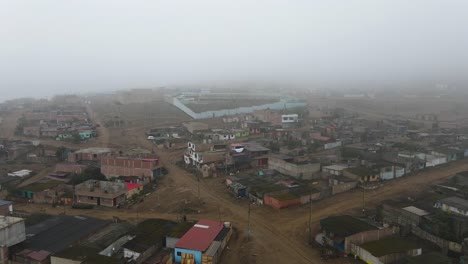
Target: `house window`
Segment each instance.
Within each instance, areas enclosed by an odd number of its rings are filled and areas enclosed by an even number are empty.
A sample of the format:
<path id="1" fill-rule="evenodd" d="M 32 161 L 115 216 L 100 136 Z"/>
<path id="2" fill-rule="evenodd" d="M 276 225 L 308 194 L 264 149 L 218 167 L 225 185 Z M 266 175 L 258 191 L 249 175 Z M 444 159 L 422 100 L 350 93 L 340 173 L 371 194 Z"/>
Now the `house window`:
<path id="1" fill-rule="evenodd" d="M 181 252 L 177 252 L 177 256 L 181 256 Z"/>
<path id="2" fill-rule="evenodd" d="M 89 197 L 90 200 L 94 200 L 94 197 Z"/>

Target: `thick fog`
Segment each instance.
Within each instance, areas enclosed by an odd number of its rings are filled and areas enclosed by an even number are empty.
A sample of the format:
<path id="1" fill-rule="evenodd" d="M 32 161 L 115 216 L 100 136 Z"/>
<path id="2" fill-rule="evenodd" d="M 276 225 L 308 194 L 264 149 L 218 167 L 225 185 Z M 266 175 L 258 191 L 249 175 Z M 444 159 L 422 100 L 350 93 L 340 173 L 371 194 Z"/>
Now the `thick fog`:
<path id="1" fill-rule="evenodd" d="M 314 1 L 310 0 L 283 1 L 269 0 L 243 0 L 229 1 L 215 0 L 119 1 L 115 0 L 39 1 L 1 0 L 0 8 L 0 99 L 29 95 L 39 96 L 76 91 L 106 91 L 125 88 L 152 87 L 183 83 L 210 83 L 221 81 L 297 82 L 313 85 L 323 82 L 385 81 L 422 79 L 445 80 L 463 78 L 468 69 L 468 1 L 394 0 L 383 1 L 371 0 Z"/>

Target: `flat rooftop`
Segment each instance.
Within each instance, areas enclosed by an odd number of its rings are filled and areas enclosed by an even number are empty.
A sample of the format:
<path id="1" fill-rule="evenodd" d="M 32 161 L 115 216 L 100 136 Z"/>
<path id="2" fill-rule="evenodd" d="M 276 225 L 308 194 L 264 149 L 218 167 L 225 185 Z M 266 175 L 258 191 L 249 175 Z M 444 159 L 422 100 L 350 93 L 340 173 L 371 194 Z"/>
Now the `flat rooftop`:
<path id="1" fill-rule="evenodd" d="M 321 220 L 320 223 L 321 227 L 328 232 L 330 232 L 338 236 L 344 237 L 370 230 L 376 230 L 377 228 L 361 220 L 351 216 L 347 215 L 342 215 L 340 216 L 332 216 Z"/>
<path id="2" fill-rule="evenodd" d="M 52 253 L 58 252 L 72 245 L 77 241 L 94 233 L 108 225 L 110 222 L 89 217 L 77 216 L 59 215 L 51 217 L 44 221 L 30 227 L 26 228 L 26 236 L 25 247 L 36 250 L 45 250 Z"/>
<path id="3" fill-rule="evenodd" d="M 404 207 L 403 210 L 410 212 L 419 216 L 424 216 L 430 214 L 424 210 L 418 208 L 414 206 L 407 206 L 409 207 Z"/>
<path id="4" fill-rule="evenodd" d="M 330 165 L 328 166 L 324 166 L 323 169 L 327 169 L 332 170 L 340 171 L 345 169 L 349 167 L 345 165 Z"/>
<path id="5" fill-rule="evenodd" d="M 75 247 L 70 247 L 63 250 L 56 254 L 55 255 L 56 257 L 74 260 L 75 261 L 80 261 L 81 263 L 94 264 L 94 263 L 99 264 L 110 264 L 119 263 L 119 260 L 113 257 L 104 256 L 99 254 L 99 249 L 89 247 L 85 246 L 73 246 Z"/>
<path id="6" fill-rule="evenodd" d="M 462 210 L 468 211 L 468 200 L 463 199 L 458 197 L 452 196 L 454 197 L 450 197 L 442 199 L 439 201 L 440 203 L 455 207 L 459 209 L 464 209 Z"/>
<path id="7" fill-rule="evenodd" d="M 392 236 L 393 237 L 388 237 L 380 240 L 367 243 L 360 246 L 362 248 L 366 250 L 374 256 L 377 257 L 381 257 L 387 255 L 396 253 L 400 253 L 415 249 L 422 248 L 416 242 L 406 239 L 400 237 Z"/>
<path id="8" fill-rule="evenodd" d="M 12 204 L 14 202 L 4 200 L 0 200 L 0 206 L 3 206 Z"/>
<path id="9" fill-rule="evenodd" d="M 0 229 L 3 229 L 8 227 L 14 224 L 24 221 L 24 219 L 22 218 L 6 216 L 0 216 Z"/>
<path id="10" fill-rule="evenodd" d="M 81 149 L 74 152 L 75 153 L 83 153 L 98 154 L 107 153 L 111 152 L 111 149 L 109 148 L 97 147 L 93 147 L 91 148 Z"/>
<path id="11" fill-rule="evenodd" d="M 162 247 L 164 238 L 168 233 L 172 231 L 173 227 L 177 225 L 177 223 L 168 220 L 160 219 L 146 219 L 138 224 L 136 228 L 131 234 L 137 235 L 133 239 L 125 243 L 122 247 L 137 252 L 142 253 L 152 246 Z"/>
<path id="12" fill-rule="evenodd" d="M 222 230 L 224 226 L 222 222 L 213 221 L 209 220 L 200 220 L 186 233 L 182 237 L 175 245 L 176 248 L 181 248 L 205 252 L 211 244 Z"/>

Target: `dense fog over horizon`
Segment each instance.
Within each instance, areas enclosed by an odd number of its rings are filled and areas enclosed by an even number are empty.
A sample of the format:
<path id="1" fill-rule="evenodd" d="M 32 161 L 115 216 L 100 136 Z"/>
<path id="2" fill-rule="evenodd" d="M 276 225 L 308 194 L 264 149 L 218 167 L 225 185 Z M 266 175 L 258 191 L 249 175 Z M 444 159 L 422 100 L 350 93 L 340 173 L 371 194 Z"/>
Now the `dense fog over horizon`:
<path id="1" fill-rule="evenodd" d="M 16 97 L 33 96 L 45 97 L 57 93 L 109 91 L 121 89 L 197 83 L 206 84 L 237 82 L 287 83 L 312 87 L 328 84 L 367 83 L 372 84 L 429 81 L 465 81 L 468 68 L 468 21 L 466 1 L 398 0 L 392 1 L 358 0 L 336 1 L 283 1 L 271 0 L 247 1 L 183 0 L 163 1 L 63 1 L 53 0 L 31 1 L 16 0 L 12 1 L 0 1 L 0 101 Z"/>

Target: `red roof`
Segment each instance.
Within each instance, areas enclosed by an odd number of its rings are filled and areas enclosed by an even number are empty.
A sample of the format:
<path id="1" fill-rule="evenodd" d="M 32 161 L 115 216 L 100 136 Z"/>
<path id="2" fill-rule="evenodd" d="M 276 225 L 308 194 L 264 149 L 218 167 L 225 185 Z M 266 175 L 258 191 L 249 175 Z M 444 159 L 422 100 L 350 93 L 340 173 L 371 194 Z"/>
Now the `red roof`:
<path id="1" fill-rule="evenodd" d="M 142 159 L 142 161 L 148 161 L 149 162 L 158 161 L 158 159 L 156 158 L 144 158 L 146 159 Z"/>
<path id="2" fill-rule="evenodd" d="M 127 182 L 125 183 L 127 187 L 127 191 L 129 191 L 142 186 L 142 184 L 132 183 Z"/>
<path id="3" fill-rule="evenodd" d="M 311 137 L 313 139 L 321 141 L 327 141 L 331 139 L 328 137 L 323 136 L 316 134 L 312 134 Z"/>
<path id="4" fill-rule="evenodd" d="M 46 259 L 50 254 L 50 252 L 43 250 L 39 250 L 41 251 L 34 251 L 28 254 L 27 256 L 32 259 L 38 261 L 42 261 Z"/>
<path id="5" fill-rule="evenodd" d="M 223 228 L 223 223 L 215 221 L 207 220 L 199 220 L 189 231 L 182 236 L 175 245 L 176 248 L 181 248 L 198 251 L 205 251 L 210 245 Z"/>

